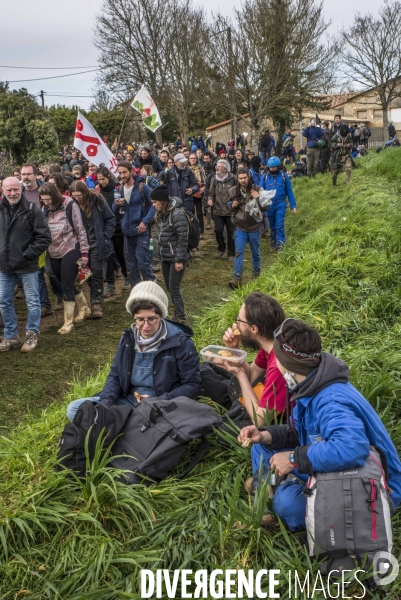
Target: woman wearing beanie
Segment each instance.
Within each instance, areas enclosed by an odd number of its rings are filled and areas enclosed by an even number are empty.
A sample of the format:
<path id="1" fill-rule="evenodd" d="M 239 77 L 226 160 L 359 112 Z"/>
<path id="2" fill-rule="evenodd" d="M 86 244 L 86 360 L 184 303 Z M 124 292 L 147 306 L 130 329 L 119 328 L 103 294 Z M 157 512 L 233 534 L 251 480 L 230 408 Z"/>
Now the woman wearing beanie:
<path id="1" fill-rule="evenodd" d="M 199 394 L 201 385 L 199 357 L 191 338 L 193 332 L 189 327 L 167 320 L 168 308 L 168 299 L 162 288 L 156 282 L 146 281 L 136 285 L 132 290 L 126 304 L 127 311 L 133 318 L 133 324 L 123 332 L 105 385 L 99 396 L 79 399 L 70 403 L 67 409 L 67 415 L 71 422 L 81 403 L 87 400 L 109 407 L 115 404 L 119 405 L 128 404 L 134 406 L 144 397 L 158 397 L 164 400 L 171 400 L 182 395 L 194 399 Z"/>
<path id="2" fill-rule="evenodd" d="M 170 199 L 167 186 L 163 184 L 151 191 L 150 198 L 154 207 L 156 208 L 161 225 L 161 230 L 159 240 L 159 250 L 162 263 L 162 271 L 165 284 L 173 303 L 175 313 L 172 319 L 185 324 L 186 317 L 185 312 L 184 299 L 180 288 L 190 255 L 188 247 L 188 239 L 189 229 L 188 222 L 182 207 L 182 201 L 178 198 Z"/>

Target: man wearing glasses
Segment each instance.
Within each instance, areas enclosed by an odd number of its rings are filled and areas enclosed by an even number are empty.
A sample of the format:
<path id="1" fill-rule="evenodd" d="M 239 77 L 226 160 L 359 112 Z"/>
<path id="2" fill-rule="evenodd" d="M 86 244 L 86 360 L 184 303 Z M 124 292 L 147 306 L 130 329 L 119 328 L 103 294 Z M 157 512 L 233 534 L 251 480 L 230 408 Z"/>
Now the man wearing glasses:
<path id="1" fill-rule="evenodd" d="M 191 338 L 193 332 L 188 326 L 170 321 L 166 318 L 168 313 L 168 299 L 162 288 L 156 282 L 146 281 L 138 284 L 133 288 L 126 304 L 127 311 L 132 315 L 134 321 L 130 328 L 124 331 L 116 353 L 105 385 L 99 396 L 81 399 L 71 402 L 67 409 L 67 415 L 71 422 L 81 403 L 87 400 L 107 406 L 127 404 L 134 406 L 144 397 L 160 397 L 167 401 L 180 396 L 186 396 L 194 400 L 199 393 L 201 385 L 199 357 Z"/>

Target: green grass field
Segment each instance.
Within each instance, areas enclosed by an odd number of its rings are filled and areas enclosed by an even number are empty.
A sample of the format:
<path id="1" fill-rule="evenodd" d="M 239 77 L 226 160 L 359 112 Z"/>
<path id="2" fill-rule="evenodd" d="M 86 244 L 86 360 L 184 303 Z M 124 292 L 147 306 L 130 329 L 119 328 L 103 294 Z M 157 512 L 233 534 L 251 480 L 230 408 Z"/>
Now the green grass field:
<path id="1" fill-rule="evenodd" d="M 0 599 L 9 600 L 24 598 L 99 599 L 140 598 L 139 569 L 282 569 L 282 598 L 288 597 L 287 573 L 291 568 L 304 576 L 307 570 L 316 570 L 296 536 L 290 535 L 279 524 L 273 533 L 259 528 L 265 498 L 261 497 L 252 504 L 243 490 L 244 479 L 251 473 L 249 450 L 234 445 L 224 450 L 212 440 L 210 452 L 189 478 L 180 482 L 171 477 L 158 486 L 129 488 L 116 482 L 106 464 L 96 464 L 82 484 L 53 469 L 58 439 L 65 421 L 65 407 L 69 400 L 93 394 L 105 380 L 107 365 L 98 373 L 93 363 L 104 365 L 118 340 L 119 332 L 109 330 L 104 339 L 99 328 L 96 339 L 88 340 L 89 353 L 96 350 L 95 358 L 71 387 L 57 379 L 57 385 L 64 390 L 64 400 L 53 403 L 40 414 L 28 416 L 0 443 Z M 205 254 L 209 260 L 196 264 L 188 302 L 195 321 L 195 340 L 198 348 L 220 340 L 226 326 L 232 323 L 244 296 L 255 289 L 271 294 L 281 302 L 287 315 L 302 318 L 319 329 L 324 341 L 324 348 L 345 360 L 351 368 L 351 380 L 377 409 L 401 452 L 400 398 L 401 382 L 401 316 L 401 213 L 399 201 L 401 182 L 397 166 L 401 161 L 401 150 L 389 150 L 360 161 L 348 187 L 340 175 L 338 187 L 332 189 L 329 175 L 319 176 L 314 181 L 300 180 L 294 185 L 299 212 L 287 216 L 288 245 L 277 260 L 265 259 L 262 276 L 234 294 L 227 291 L 226 278 L 231 275 L 229 267 L 211 260 L 213 245 Z M 80 349 L 71 342 L 67 355 L 76 363 L 75 352 L 84 353 L 85 334 L 80 332 Z M 400 555 L 400 523 L 397 514 L 394 520 L 395 556 Z M 120 305 L 116 301 L 115 326 L 123 327 L 127 322 Z M 390 599 L 401 597 L 401 585 L 396 582 L 384 593 Z M 5 392 L 11 413 L 14 390 L 9 379 Z M 31 386 L 38 391 L 43 383 L 31 373 Z M 41 355 L 56 368 L 64 368 L 54 357 Z M 34 390 L 31 401 L 45 405 Z M 367 592 L 366 598 L 384 596 Z M 313 598 L 325 597 L 317 591 Z"/>

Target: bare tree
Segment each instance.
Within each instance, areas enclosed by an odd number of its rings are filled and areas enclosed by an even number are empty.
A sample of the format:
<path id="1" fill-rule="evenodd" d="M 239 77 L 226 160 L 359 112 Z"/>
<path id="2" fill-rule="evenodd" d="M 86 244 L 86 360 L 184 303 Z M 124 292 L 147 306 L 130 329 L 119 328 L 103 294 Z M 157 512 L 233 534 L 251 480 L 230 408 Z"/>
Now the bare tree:
<path id="1" fill-rule="evenodd" d="M 347 30 L 340 32 L 343 45 L 341 49 L 341 57 L 350 78 L 363 86 L 377 90 L 377 104 L 383 109 L 383 125 L 387 130 L 388 124 L 388 110 L 393 100 L 401 95 L 400 81 L 401 71 L 400 49 L 401 45 L 401 3 L 396 0 L 386 0 L 380 10 L 378 18 L 369 13 L 365 15 L 357 14 L 353 25 Z"/>
<path id="2" fill-rule="evenodd" d="M 233 45 L 235 84 L 238 115 L 245 113 L 244 106 L 248 109 L 252 126 L 252 138 L 254 145 L 263 120 L 269 117 L 282 128 L 291 123 L 294 117 L 298 117 L 306 106 L 319 108 L 323 105 L 319 99 L 332 88 L 335 74 L 336 60 L 336 48 L 334 43 L 325 42 L 324 37 L 329 24 L 323 21 L 323 3 L 312 0 L 245 0 L 241 8 L 235 11 L 236 24 L 233 29 Z M 215 22 L 215 32 L 210 42 L 215 45 L 214 56 L 219 58 L 215 61 L 216 71 L 220 78 L 221 93 L 219 98 L 227 102 L 229 98 L 227 80 L 229 69 L 227 52 L 224 52 L 225 39 L 216 32 L 222 30 L 226 21 L 220 16 Z"/>

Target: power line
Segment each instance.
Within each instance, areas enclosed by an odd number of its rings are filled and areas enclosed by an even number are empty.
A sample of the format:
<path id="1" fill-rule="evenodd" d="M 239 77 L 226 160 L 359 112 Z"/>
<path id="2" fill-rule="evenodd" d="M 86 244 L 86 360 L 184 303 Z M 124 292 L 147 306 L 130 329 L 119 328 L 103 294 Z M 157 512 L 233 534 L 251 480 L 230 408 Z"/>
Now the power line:
<path id="1" fill-rule="evenodd" d="M 46 96 L 51 97 L 56 97 L 75 98 L 92 98 L 95 96 L 87 95 L 77 95 L 59 94 L 52 94 L 46 93 Z"/>
<path id="2" fill-rule="evenodd" d="M 98 67 L 98 68 L 80 72 L 63 75 L 58 76 L 54 76 L 42 78 L 25 79 L 21 80 L 4 80 L 8 83 L 17 83 L 24 82 L 37 81 L 53 79 L 57 78 L 61 78 L 83 74 L 100 70 L 102 69 Z"/>
<path id="3" fill-rule="evenodd" d="M 0 65 L 0 68 L 24 69 L 29 70 L 66 70 L 79 68 L 86 69 L 97 67 L 98 65 L 67 67 L 26 67 L 18 66 Z"/>

